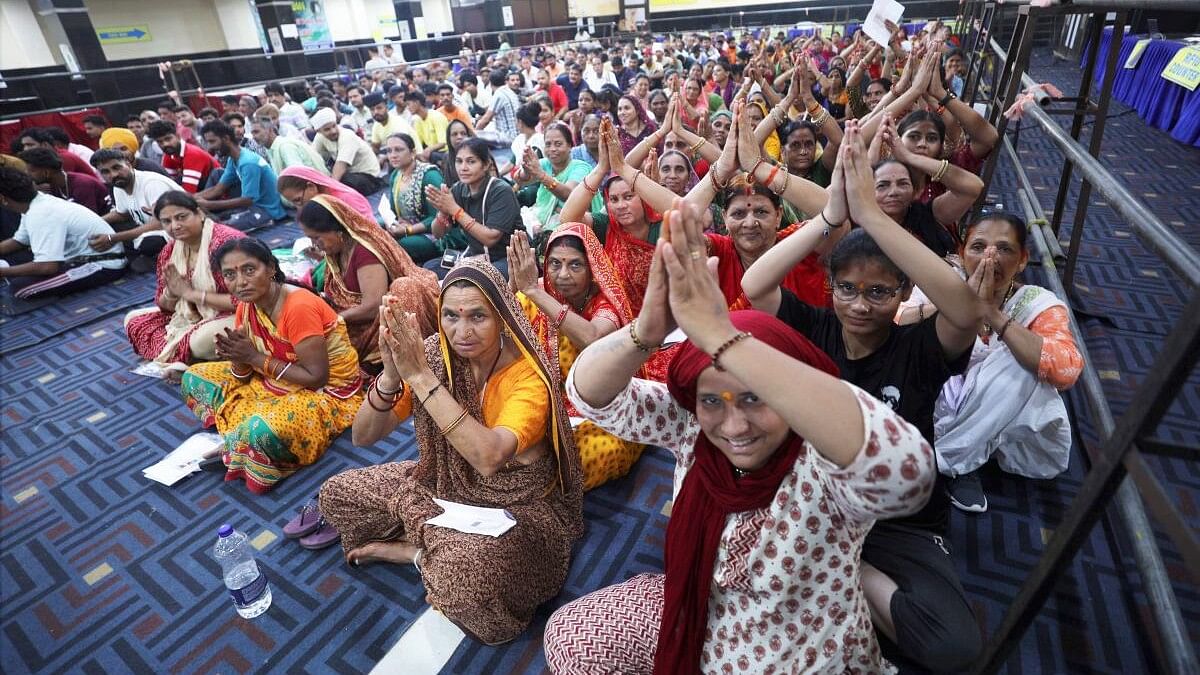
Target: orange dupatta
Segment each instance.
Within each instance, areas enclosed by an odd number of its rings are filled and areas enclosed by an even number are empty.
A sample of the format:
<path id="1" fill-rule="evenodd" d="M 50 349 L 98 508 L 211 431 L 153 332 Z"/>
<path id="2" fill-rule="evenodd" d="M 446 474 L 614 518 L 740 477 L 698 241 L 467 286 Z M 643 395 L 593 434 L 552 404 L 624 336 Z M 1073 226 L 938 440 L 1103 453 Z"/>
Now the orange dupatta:
<path id="1" fill-rule="evenodd" d="M 346 333 L 344 320 L 335 314 L 334 319 L 323 326 L 329 363 L 329 373 L 328 384 L 321 390 L 339 399 L 346 399 L 358 392 L 362 384 L 357 355 Z M 256 349 L 276 359 L 294 363 L 298 358 L 293 344 L 277 334 L 277 327 L 266 312 L 251 303 L 237 302 L 235 312 L 235 326 L 244 330 Z M 264 388 L 277 395 L 285 395 L 303 388 L 303 386 L 277 379 L 269 372 L 264 371 L 261 364 L 250 364 L 262 375 Z M 325 304 L 309 291 L 302 289 L 295 293 L 307 293 L 313 302 Z M 302 303 L 308 298 L 297 298 Z"/>

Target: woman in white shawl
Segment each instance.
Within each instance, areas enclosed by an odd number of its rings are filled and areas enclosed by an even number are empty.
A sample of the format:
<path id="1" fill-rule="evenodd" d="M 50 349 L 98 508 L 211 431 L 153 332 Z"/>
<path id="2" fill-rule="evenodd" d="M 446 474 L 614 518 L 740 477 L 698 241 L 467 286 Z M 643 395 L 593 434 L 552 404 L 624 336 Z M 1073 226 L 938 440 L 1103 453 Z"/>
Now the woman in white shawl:
<path id="1" fill-rule="evenodd" d="M 216 359 L 213 335 L 233 326 L 233 301 L 219 272 L 211 267 L 210 254 L 228 240 L 244 236 L 241 232 L 207 218 L 191 195 L 181 190 L 163 193 L 154 206 L 154 214 L 172 239 L 160 253 L 157 263 L 157 286 L 154 306 L 130 311 L 124 319 L 126 333 L 135 351 L 141 356 L 158 364 L 166 371 L 168 379 L 177 380 L 190 363 Z"/>
<path id="2" fill-rule="evenodd" d="M 984 512 L 988 505 L 977 472 L 995 454 L 1002 470 L 1031 478 L 1050 479 L 1067 468 L 1071 443 L 1071 428 L 1059 391 L 1072 387 L 1081 372 L 1082 360 L 1070 330 L 1067 306 L 1046 288 L 1018 283 L 1014 277 L 1027 266 L 1026 225 L 1019 217 L 1005 213 L 989 213 L 967 229 L 962 252 L 969 284 L 989 307 L 966 374 L 948 380 L 935 407 L 935 447 L 940 471 L 951 477 L 949 488 L 952 504 L 966 512 Z"/>

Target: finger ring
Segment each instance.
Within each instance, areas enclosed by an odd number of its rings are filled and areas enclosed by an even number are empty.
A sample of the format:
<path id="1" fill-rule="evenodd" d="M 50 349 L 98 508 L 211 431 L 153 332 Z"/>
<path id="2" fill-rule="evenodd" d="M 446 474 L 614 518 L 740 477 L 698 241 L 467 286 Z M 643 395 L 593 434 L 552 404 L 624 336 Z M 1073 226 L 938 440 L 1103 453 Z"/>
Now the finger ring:
<path id="1" fill-rule="evenodd" d="M 700 251 L 696 250 L 692 250 L 690 254 L 692 259 L 697 260 L 701 259 L 702 255 Z"/>

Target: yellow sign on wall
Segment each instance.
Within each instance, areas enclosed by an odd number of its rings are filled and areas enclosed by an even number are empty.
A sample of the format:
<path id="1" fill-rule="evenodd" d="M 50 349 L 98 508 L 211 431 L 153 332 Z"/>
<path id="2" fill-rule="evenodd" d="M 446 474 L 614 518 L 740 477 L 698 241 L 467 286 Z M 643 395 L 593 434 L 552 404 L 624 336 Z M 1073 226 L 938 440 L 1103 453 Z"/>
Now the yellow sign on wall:
<path id="1" fill-rule="evenodd" d="M 102 44 L 115 44 L 145 42 L 153 41 L 148 25 L 134 25 L 131 26 L 99 27 L 95 29 L 97 36 Z"/>
<path id="2" fill-rule="evenodd" d="M 1161 73 L 1161 77 L 1184 87 L 1190 91 L 1195 90 L 1200 83 L 1200 47 L 1187 47 L 1179 50 Z"/>

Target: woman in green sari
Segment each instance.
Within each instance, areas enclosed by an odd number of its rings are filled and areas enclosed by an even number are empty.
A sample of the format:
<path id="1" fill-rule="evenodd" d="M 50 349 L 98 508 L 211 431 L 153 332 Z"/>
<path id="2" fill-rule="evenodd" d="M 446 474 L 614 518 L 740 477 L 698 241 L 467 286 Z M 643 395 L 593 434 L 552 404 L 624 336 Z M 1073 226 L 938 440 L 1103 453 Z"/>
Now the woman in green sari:
<path id="1" fill-rule="evenodd" d="M 532 206 L 542 228 L 534 243 L 542 244 L 561 222 L 560 213 L 567 197 L 579 182 L 591 172 L 591 166 L 584 161 L 570 158 L 574 143 L 574 138 L 569 126 L 561 122 L 555 122 L 548 125 L 543 133 L 546 157 L 539 160 L 531 150 L 526 151 L 520 176 L 525 183 L 518 193 L 518 201 L 523 206 Z M 535 250 L 544 250 L 539 246 L 535 246 Z"/>
<path id="2" fill-rule="evenodd" d="M 412 137 L 404 133 L 396 133 L 386 139 L 387 158 L 393 170 L 389 177 L 389 188 L 384 194 L 395 220 L 385 223 L 386 228 L 396 239 L 414 261 L 419 264 L 441 256 L 442 250 L 431 234 L 431 224 L 437 213 L 437 209 L 430 206 L 425 195 L 426 186 L 439 187 L 444 184 L 443 175 L 437 167 L 419 160 L 415 152 L 415 143 Z M 461 246 L 449 246 L 453 248 L 465 248 L 466 242 L 464 237 Z M 456 233 L 449 233 L 444 243 Z M 389 218 L 383 215 L 385 222 Z"/>

